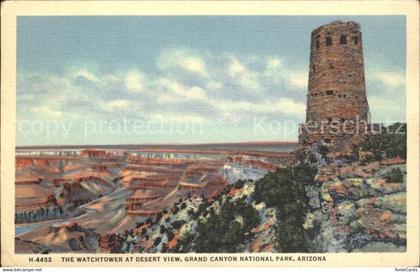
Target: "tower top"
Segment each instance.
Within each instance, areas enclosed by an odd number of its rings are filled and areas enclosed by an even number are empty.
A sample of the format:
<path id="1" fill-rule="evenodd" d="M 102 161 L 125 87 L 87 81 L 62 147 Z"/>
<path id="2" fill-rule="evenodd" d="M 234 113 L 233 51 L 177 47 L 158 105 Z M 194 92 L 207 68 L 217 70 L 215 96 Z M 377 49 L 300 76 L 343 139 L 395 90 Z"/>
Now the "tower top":
<path id="1" fill-rule="evenodd" d="M 323 31 L 323 30 L 332 31 L 342 29 L 347 29 L 354 32 L 360 32 L 361 30 L 360 24 L 354 21 L 347 21 L 337 20 L 330 23 L 322 25 L 312 31 L 312 35 L 315 35 Z"/>

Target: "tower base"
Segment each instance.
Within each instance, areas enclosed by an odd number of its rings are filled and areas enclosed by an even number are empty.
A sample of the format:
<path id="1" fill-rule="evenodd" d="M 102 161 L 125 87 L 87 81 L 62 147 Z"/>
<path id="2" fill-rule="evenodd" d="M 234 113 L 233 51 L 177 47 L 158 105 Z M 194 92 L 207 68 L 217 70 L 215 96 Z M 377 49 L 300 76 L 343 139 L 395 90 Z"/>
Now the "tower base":
<path id="1" fill-rule="evenodd" d="M 351 149 L 355 146 L 360 145 L 366 136 L 374 134 L 380 131 L 382 124 L 370 124 L 363 120 L 361 121 L 335 119 L 330 120 L 325 120 L 316 122 L 314 121 L 310 121 L 300 124 L 299 129 L 299 146 L 310 146 L 316 144 L 326 144 L 335 146 L 341 149 Z"/>

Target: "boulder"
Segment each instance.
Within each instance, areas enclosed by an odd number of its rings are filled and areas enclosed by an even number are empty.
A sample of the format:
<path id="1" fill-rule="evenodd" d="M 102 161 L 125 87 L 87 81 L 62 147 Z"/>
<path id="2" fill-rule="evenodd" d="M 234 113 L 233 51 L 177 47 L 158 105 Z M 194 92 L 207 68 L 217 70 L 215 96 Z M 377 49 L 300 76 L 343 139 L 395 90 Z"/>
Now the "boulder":
<path id="1" fill-rule="evenodd" d="M 386 195 L 380 198 L 381 205 L 383 209 L 391 210 L 392 211 L 397 213 L 406 214 L 406 193 L 404 192 L 401 192 L 397 193 Z"/>

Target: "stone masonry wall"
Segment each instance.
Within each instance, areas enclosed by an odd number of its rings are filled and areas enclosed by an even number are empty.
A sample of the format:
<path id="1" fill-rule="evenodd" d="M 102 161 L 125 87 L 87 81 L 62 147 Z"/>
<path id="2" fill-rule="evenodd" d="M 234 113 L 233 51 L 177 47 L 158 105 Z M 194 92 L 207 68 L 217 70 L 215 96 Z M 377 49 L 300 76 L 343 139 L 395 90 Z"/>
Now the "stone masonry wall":
<path id="1" fill-rule="evenodd" d="M 312 120 L 317 121 L 332 118 L 340 118 L 346 120 L 354 120 L 358 115 L 360 120 L 367 120 L 368 114 L 368 107 L 366 95 L 363 58 L 362 39 L 360 25 L 354 22 L 345 22 L 337 21 L 330 24 L 324 25 L 314 30 L 311 36 L 311 48 L 309 81 L 307 99 L 307 116 L 306 121 Z"/>

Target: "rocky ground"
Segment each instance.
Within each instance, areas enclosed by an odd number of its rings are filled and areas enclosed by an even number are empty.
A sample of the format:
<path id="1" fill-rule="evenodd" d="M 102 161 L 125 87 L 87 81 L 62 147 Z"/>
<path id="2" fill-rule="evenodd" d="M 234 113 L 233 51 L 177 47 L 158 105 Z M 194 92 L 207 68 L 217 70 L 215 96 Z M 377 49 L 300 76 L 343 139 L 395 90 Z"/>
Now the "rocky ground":
<path id="1" fill-rule="evenodd" d="M 77 252 L 139 252 L 146 253 L 169 252 L 275 252 L 279 251 L 278 242 L 279 222 L 288 219 L 279 217 L 279 205 L 268 206 L 264 201 L 256 202 L 256 181 L 249 180 L 236 182 L 227 186 L 221 194 L 211 199 L 197 196 L 184 197 L 157 215 L 149 217 L 139 217 L 127 216 L 125 209 L 125 199 L 131 194 L 121 189 L 80 206 L 81 215 L 73 219 L 58 220 L 52 224 L 47 222 L 36 231 L 18 236 L 16 242 L 17 251 L 22 253 Z M 317 167 L 317 174 L 312 182 L 305 190 L 309 203 L 303 225 L 304 237 L 310 252 L 400 252 L 406 250 L 406 162 L 400 159 L 365 162 L 357 160 L 324 159 L 318 152 L 313 152 L 312 165 Z M 120 242 L 116 247 L 109 249 L 100 249 L 99 244 L 100 236 L 109 233 L 116 233 L 120 238 Z M 402 174 L 401 182 L 390 181 L 389 174 L 394 169 L 399 169 Z M 209 242 L 208 247 L 201 245 Z"/>
<path id="2" fill-rule="evenodd" d="M 25 237 L 19 238 L 15 238 L 15 247 L 17 252 L 22 253 L 41 253 L 43 254 L 57 252 L 95 252 L 98 247 L 98 241 L 99 235 L 92 230 L 84 228 L 75 223 L 68 223 L 66 224 L 53 224 L 49 227 L 48 232 L 43 234 L 32 240 L 25 239 Z"/>
<path id="3" fill-rule="evenodd" d="M 49 220 L 31 224 L 24 224 L 18 225 L 23 231 L 15 237 L 15 246 L 16 252 L 22 253 L 35 252 L 33 253 L 50 252 L 87 252 L 94 253 L 99 250 L 98 242 L 101 235 L 110 232 L 115 233 L 124 231 L 125 228 L 132 228 L 134 219 L 127 217 L 125 207 L 125 202 L 130 193 L 121 187 L 114 192 L 80 206 L 73 212 L 80 215 L 69 218 L 62 218 L 54 220 Z M 36 224 L 35 228 L 30 228 Z"/>
<path id="4" fill-rule="evenodd" d="M 396 252 L 405 251 L 406 245 L 406 166 L 404 161 L 398 160 L 391 162 L 387 161 L 366 163 L 356 162 L 343 163 L 337 161 L 328 163 L 322 162 L 319 166 L 314 185 L 306 187 L 310 207 L 304 224 L 305 238 L 311 252 Z M 254 197 L 255 182 L 248 181 L 240 188 L 231 188 L 206 207 L 206 212 L 201 212 L 198 218 L 196 213 L 203 201 L 199 198 L 186 200 L 179 203 L 174 210 L 169 211 L 158 220 L 154 221 L 150 224 L 145 224 L 136 232 L 144 235 L 133 235 L 131 240 L 134 245 L 130 248 L 134 250 L 136 243 L 146 245 L 140 248 L 140 252 L 154 252 L 179 250 L 176 245 L 188 235 L 196 235 L 196 229 L 198 222 L 206 221 L 210 212 L 219 213 L 222 205 L 226 202 L 234 202 L 240 200 L 249 203 L 258 213 L 259 223 L 250 230 L 250 234 L 240 248 L 240 252 L 276 252 L 276 237 L 277 225 L 281 218 L 277 218 L 277 211 L 275 207 L 267 208 L 264 202 L 256 204 Z M 404 175 L 402 183 L 391 183 L 386 177 L 393 168 L 399 168 Z M 129 251 L 130 245 L 123 248 Z"/>
<path id="5" fill-rule="evenodd" d="M 241 188 L 230 188 L 209 204 L 206 200 L 200 197 L 188 198 L 176 203 L 173 208 L 156 217 L 147 219 L 142 219 L 135 228 L 125 234 L 123 239 L 124 241 L 120 249 L 121 252 L 141 252 L 145 253 L 168 252 L 183 252 L 192 250 L 189 244 L 183 247 L 180 243 L 185 243 L 188 236 L 192 237 L 197 235 L 197 226 L 200 222 L 204 222 L 208 221 L 212 214 L 220 214 L 223 205 L 228 203 L 235 205 L 240 201 L 244 203 L 249 203 L 257 212 L 259 222 L 245 233 L 249 239 L 245 239 L 240 246 L 240 252 L 273 252 L 274 230 L 277 221 L 275 208 L 266 208 L 264 203 L 256 204 L 252 196 L 255 186 L 254 181 L 249 181 L 244 183 Z M 239 212 L 231 222 L 238 222 L 240 226 L 244 226 L 244 219 Z"/>
<path id="6" fill-rule="evenodd" d="M 308 232 L 308 240 L 314 252 L 384 252 L 405 251 L 406 245 L 406 166 L 401 162 L 389 165 L 378 162 L 374 162 L 364 165 L 358 162 L 340 166 L 332 164 L 326 165 L 320 168 L 316 179 L 317 184 L 307 188 L 312 210 L 307 216 L 304 227 Z M 394 168 L 399 168 L 404 174 L 403 183 L 390 183 L 385 176 Z"/>

